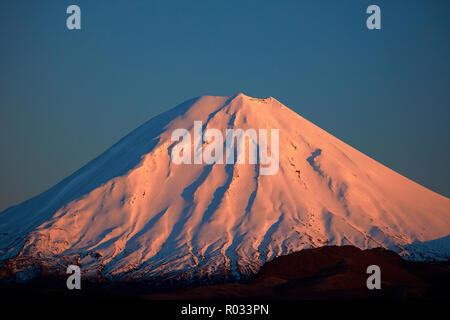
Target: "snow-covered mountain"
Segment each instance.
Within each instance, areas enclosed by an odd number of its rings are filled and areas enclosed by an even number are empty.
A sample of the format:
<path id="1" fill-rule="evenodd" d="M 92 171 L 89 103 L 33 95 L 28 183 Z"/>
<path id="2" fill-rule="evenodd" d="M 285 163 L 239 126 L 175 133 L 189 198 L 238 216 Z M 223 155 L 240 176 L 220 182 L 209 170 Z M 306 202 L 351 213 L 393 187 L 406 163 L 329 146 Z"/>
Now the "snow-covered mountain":
<path id="1" fill-rule="evenodd" d="M 412 259 L 437 259 L 450 257 L 450 200 L 400 175 L 363 154 L 306 120 L 273 98 L 258 99 L 239 94 L 231 97 L 205 96 L 190 100 L 148 121 L 84 167 L 44 193 L 17 206 L 12 207 L 0 213 L 0 278 L 15 275 L 23 280 L 39 273 L 64 273 L 67 264 L 78 263 L 85 276 L 125 280 L 160 277 L 200 278 L 206 275 L 243 275 L 255 273 L 267 261 L 275 257 L 310 247 L 351 244 L 360 248 L 386 247 Z M 259 164 L 175 164 L 170 157 L 175 142 L 170 139 L 174 129 L 185 128 L 192 133 L 194 121 L 202 121 L 204 128 L 215 128 L 224 132 L 228 128 L 279 129 L 279 171 L 273 175 L 260 175 Z"/>

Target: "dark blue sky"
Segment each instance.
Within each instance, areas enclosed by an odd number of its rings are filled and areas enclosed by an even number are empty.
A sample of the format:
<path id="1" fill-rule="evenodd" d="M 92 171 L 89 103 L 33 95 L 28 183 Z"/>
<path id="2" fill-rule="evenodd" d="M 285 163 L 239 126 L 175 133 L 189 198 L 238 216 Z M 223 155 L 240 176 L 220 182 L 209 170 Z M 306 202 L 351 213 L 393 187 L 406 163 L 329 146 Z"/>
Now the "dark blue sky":
<path id="1" fill-rule="evenodd" d="M 40 193 L 85 164 L 126 134 L 150 118 L 190 98 L 201 95 L 231 95 L 240 91 L 255 97 L 273 96 L 306 118 L 363 152 L 396 171 L 446 196 L 450 196 L 450 127 L 450 0 L 332 1 L 130 1 L 97 0 L 93 1 L 30 1 L 6 0 L 0 2 L 0 123 L 0 210 Z M 382 13 L 382 31 L 370 31 L 365 27 L 366 7 L 371 4 L 380 5 Z M 69 31 L 66 27 L 66 7 L 71 4 L 80 5 L 82 13 L 82 31 Z"/>

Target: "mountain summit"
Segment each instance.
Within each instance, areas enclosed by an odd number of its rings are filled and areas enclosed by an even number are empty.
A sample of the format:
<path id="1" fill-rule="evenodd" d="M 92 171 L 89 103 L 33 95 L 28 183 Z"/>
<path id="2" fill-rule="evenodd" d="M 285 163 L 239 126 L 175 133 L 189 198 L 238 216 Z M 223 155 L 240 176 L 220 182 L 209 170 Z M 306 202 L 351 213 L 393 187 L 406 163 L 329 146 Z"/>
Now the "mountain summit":
<path id="1" fill-rule="evenodd" d="M 231 97 L 204 96 L 190 100 L 150 120 L 132 132 L 87 165 L 42 194 L 0 213 L 0 278 L 14 276 L 20 279 L 29 279 L 38 274 L 64 273 L 67 264 L 78 264 L 85 276 L 124 280 L 149 279 L 157 277 L 194 279 L 212 275 L 239 276 L 256 273 L 265 262 L 279 256 L 303 249 L 328 245 L 353 245 L 362 249 L 381 247 L 393 250 L 410 259 L 446 259 L 450 257 L 450 200 L 400 175 L 356 150 L 303 118 L 273 98 L 258 99 L 239 94 Z M 194 121 L 201 121 L 204 130 L 215 129 L 225 133 L 227 129 L 279 129 L 279 169 L 274 175 L 260 175 L 259 163 L 206 164 L 175 164 L 171 159 L 171 152 L 177 143 L 170 138 L 175 129 L 184 128 L 194 136 Z M 200 142 L 200 149 L 207 148 L 209 141 Z M 263 148 L 259 139 L 256 147 Z"/>

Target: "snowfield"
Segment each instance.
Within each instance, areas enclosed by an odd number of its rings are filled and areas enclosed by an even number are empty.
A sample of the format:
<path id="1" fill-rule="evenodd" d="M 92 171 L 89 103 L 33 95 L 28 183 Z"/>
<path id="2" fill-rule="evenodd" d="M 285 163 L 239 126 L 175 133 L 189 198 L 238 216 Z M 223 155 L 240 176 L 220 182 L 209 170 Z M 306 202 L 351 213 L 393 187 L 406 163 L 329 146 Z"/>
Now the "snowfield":
<path id="1" fill-rule="evenodd" d="M 273 98 L 257 99 L 239 94 L 231 97 L 205 96 L 190 100 L 152 119 L 128 135 L 97 158 L 55 186 L 38 196 L 0 213 L 0 278 L 14 277 L 25 280 L 40 274 L 64 273 L 67 265 L 73 263 L 80 265 L 84 277 L 130 280 L 158 277 L 192 279 L 213 275 L 239 277 L 255 273 L 266 261 L 301 249 L 329 245 L 353 245 L 362 249 L 380 247 L 391 249 L 410 259 L 425 260 L 450 258 L 450 199 L 429 190 L 393 171 L 339 140 L 300 116 Z M 201 121 L 205 129 L 218 129 L 224 132 L 228 128 L 279 129 L 279 171 L 273 175 L 259 175 L 259 164 L 175 164 L 170 159 L 171 150 L 176 143 L 171 140 L 172 131 L 179 128 L 188 129 L 192 135 L 194 121 Z"/>

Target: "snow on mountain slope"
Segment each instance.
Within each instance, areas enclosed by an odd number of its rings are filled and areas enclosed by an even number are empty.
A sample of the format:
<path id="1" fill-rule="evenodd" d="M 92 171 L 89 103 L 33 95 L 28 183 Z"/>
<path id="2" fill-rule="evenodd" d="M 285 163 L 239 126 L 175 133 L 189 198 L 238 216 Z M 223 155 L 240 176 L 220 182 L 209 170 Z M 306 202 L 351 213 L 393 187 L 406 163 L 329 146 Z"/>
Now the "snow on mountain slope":
<path id="1" fill-rule="evenodd" d="M 239 94 L 231 97 L 206 96 L 190 100 L 144 124 L 84 167 L 41 195 L 0 213 L 0 263 L 3 267 L 0 278 L 16 274 L 28 279 L 38 272 L 64 272 L 68 263 L 79 263 L 85 276 L 130 279 L 165 277 L 197 278 L 207 275 L 243 275 L 255 273 L 263 263 L 278 256 L 310 247 L 351 244 L 361 248 L 386 247 L 414 259 L 450 258 L 450 200 L 419 185 L 375 161 L 309 122 L 273 98 L 257 99 Z M 279 170 L 275 175 L 259 175 L 259 164 L 186 164 L 176 165 L 170 159 L 171 148 L 177 143 L 170 140 L 174 129 L 185 128 L 192 133 L 194 121 L 202 121 L 205 128 L 215 128 L 224 132 L 228 128 L 280 129 Z"/>

